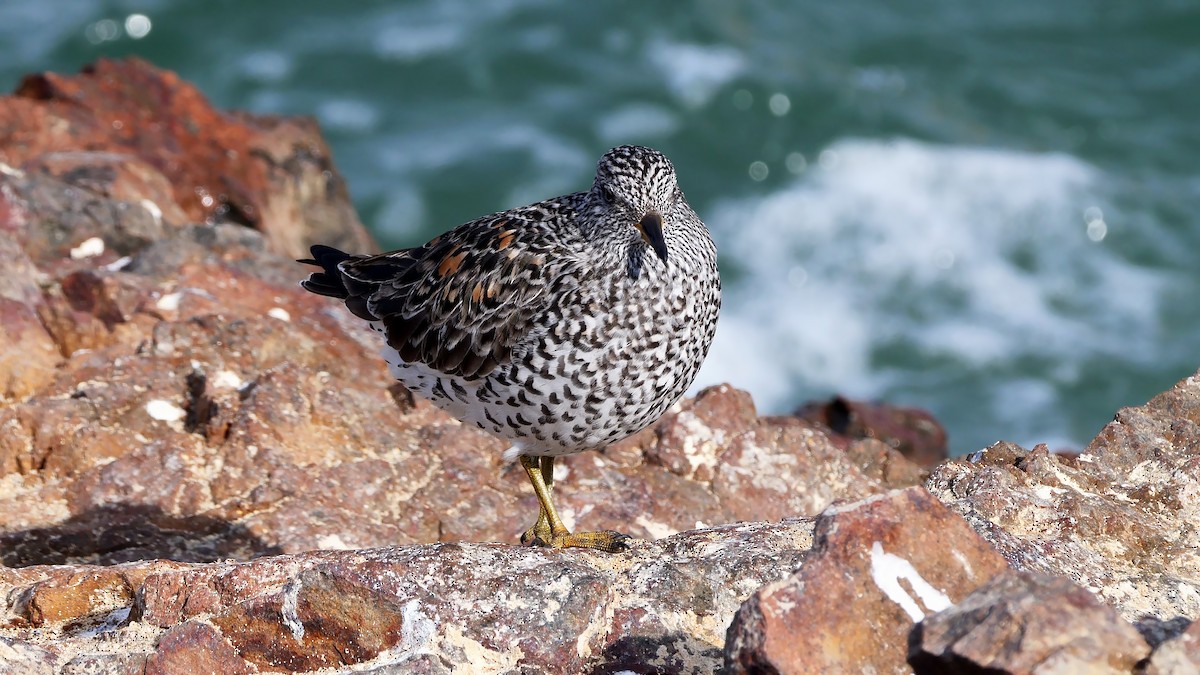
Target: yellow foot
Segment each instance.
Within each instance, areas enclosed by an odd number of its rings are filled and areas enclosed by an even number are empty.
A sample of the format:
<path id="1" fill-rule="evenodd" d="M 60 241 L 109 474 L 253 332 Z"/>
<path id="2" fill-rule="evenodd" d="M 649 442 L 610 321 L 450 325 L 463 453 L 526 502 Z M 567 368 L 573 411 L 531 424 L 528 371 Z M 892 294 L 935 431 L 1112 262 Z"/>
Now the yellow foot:
<path id="1" fill-rule="evenodd" d="M 521 544 L 525 546 L 547 546 L 544 542 L 548 542 L 552 540 L 552 531 L 548 523 L 545 518 L 540 518 L 538 522 L 523 533 L 520 538 Z"/>
<path id="2" fill-rule="evenodd" d="M 539 515 L 536 523 L 521 535 L 522 545 L 555 548 L 584 548 L 613 553 L 627 550 L 630 536 L 613 531 L 569 533 L 553 506 L 550 496 L 553 480 L 554 456 L 540 457 L 521 456 L 520 461 L 530 480 L 539 502 Z"/>
<path id="3" fill-rule="evenodd" d="M 561 532 L 556 535 L 550 532 L 548 527 L 542 532 L 536 525 L 524 533 L 521 538 L 522 544 L 528 546 L 535 546 L 551 548 L 583 548 L 602 551 L 608 553 L 615 553 L 628 550 L 631 536 L 614 531 L 584 532 L 577 533 Z"/>

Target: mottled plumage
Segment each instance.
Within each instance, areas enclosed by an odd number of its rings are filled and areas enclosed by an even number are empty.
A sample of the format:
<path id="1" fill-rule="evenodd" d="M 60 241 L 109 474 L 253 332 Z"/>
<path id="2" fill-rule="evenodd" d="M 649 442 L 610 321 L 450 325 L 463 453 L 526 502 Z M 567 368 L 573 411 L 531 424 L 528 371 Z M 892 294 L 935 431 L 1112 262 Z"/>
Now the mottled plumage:
<path id="1" fill-rule="evenodd" d="M 324 268 L 302 283 L 311 292 L 344 299 L 348 309 L 384 335 L 390 372 L 407 387 L 465 421 L 511 441 L 522 456 L 554 456 L 603 447 L 647 427 L 680 397 L 695 377 L 712 341 L 721 300 L 714 243 L 677 185 L 673 166 L 660 152 L 637 146 L 621 146 L 604 154 L 591 189 L 480 218 L 453 229 L 422 246 L 373 256 L 358 256 L 314 245 L 310 262 Z"/>

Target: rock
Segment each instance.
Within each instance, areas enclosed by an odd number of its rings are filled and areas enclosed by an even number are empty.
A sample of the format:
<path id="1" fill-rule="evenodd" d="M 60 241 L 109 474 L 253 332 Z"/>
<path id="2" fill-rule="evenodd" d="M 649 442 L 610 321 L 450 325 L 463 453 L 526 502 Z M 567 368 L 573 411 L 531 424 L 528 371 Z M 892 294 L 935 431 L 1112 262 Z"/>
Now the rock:
<path id="1" fill-rule="evenodd" d="M 64 247 L 78 246 L 81 235 L 98 236 L 107 244 L 130 250 L 136 242 L 160 239 L 162 228 L 193 222 L 233 222 L 260 230 L 276 253 L 294 258 L 305 255 L 308 243 L 318 241 L 354 250 L 369 250 L 374 247 L 350 205 L 346 187 L 334 169 L 329 150 L 312 120 L 230 113 L 215 110 L 194 86 L 137 58 L 118 61 L 101 59 L 75 76 L 46 73 L 26 77 L 13 95 L 0 100 L 0 162 L 28 175 L 14 178 L 12 170 L 5 172 L 9 190 L 18 194 L 0 214 L 33 225 L 34 235 L 51 234 L 52 240 L 30 247 L 40 260 L 65 253 Z M 42 185 L 51 175 L 77 190 L 47 202 Z M 112 226 L 88 229 L 79 226 L 91 221 Z M 119 213 L 105 214 L 103 204 L 115 205 Z"/>
<path id="2" fill-rule="evenodd" d="M 781 423 L 768 422 L 732 439 L 728 450 L 720 455 L 720 463 L 712 484 L 715 495 L 739 517 L 754 520 L 776 520 L 792 515 L 817 513 L 836 499 L 857 497 L 884 491 L 884 485 L 865 476 L 846 454 L 831 444 L 824 434 L 793 421 Z"/>
<path id="3" fill-rule="evenodd" d="M 22 640 L 0 636 L 0 666 L 4 666 L 4 672 L 9 675 L 52 675 L 56 672 L 57 660 L 53 653 Z"/>
<path id="4" fill-rule="evenodd" d="M 158 642 L 157 649 L 145 662 L 145 675 L 171 675 L 175 673 L 227 673 L 231 675 L 248 675 L 255 672 L 237 653 L 235 649 L 214 627 L 200 623 L 187 623 L 166 632 Z"/>
<path id="5" fill-rule="evenodd" d="M 42 300 L 42 290 L 38 282 L 43 275 L 25 253 L 19 242 L 7 231 L 0 229 L 0 260 L 4 260 L 4 273 L 0 275 L 0 405 L 23 400 L 53 379 L 57 367 L 63 359 L 54 341 L 39 320 L 38 310 Z M 0 192 L 0 203 L 4 196 Z"/>
<path id="6" fill-rule="evenodd" d="M 927 469 L 934 467 L 948 457 L 947 434 L 939 422 L 928 412 L 922 409 L 901 407 L 878 402 L 855 401 L 841 396 L 836 396 L 826 402 L 811 402 L 800 407 L 795 413 L 797 417 L 819 425 L 822 430 L 827 430 L 834 443 L 840 447 L 848 447 L 858 440 L 875 439 L 892 448 L 918 466 Z"/>
<path id="7" fill-rule="evenodd" d="M 132 605 L 132 590 L 127 580 L 120 575 L 102 568 L 77 573 L 66 579 L 57 580 L 53 583 L 40 583 L 30 588 L 24 603 L 28 622 L 35 627 L 49 623 L 82 619 Z"/>
<path id="8" fill-rule="evenodd" d="M 19 401 L 25 399 L 54 379 L 57 368 L 63 360 L 55 342 L 39 319 L 36 310 L 28 305 L 0 296 L 0 402 Z"/>
<path id="9" fill-rule="evenodd" d="M 59 566 L 26 568 L 20 571 L 8 570 L 0 576 L 0 585 L 21 590 L 9 598 L 9 616 L 7 623 L 12 626 L 40 628 L 47 625 L 65 626 L 72 631 L 92 630 L 111 622 L 116 614 L 128 614 L 134 600 L 134 590 L 141 586 L 147 575 L 159 571 L 178 568 L 180 564 L 158 559 L 135 565 L 120 565 L 108 567 L 85 567 Z"/>
<path id="10" fill-rule="evenodd" d="M 147 654 L 141 653 L 103 653 L 101 654 L 86 654 L 76 657 L 65 663 L 61 669 L 62 675 L 143 675 L 151 671 L 147 668 Z M 203 670 L 186 670 L 177 672 L 203 673 Z"/>
<path id="11" fill-rule="evenodd" d="M 929 471 L 910 460 L 898 450 L 879 440 L 868 438 L 850 442 L 844 449 L 848 461 L 859 469 L 865 477 L 877 482 L 884 488 L 893 489 L 922 484 L 928 477 Z"/>
<path id="12" fill-rule="evenodd" d="M 350 548 L 456 540 L 514 542 L 536 513 L 536 504 L 520 470 L 500 461 L 504 443 L 454 421 L 425 403 L 394 395 L 371 332 L 355 325 L 343 308 L 298 289 L 303 269 L 270 253 L 255 233 L 234 225 L 180 227 L 166 238 L 132 252 L 128 265 L 45 264 L 47 283 L 36 309 L 60 355 L 35 394 L 0 409 L 0 464 L 14 489 L 0 493 L 0 559 L 10 565 L 80 562 L 112 563 L 156 557 L 198 561 L 325 548 Z M 655 429 L 606 452 L 575 456 L 560 463 L 557 501 L 568 524 L 624 530 L 641 537 L 661 537 L 702 525 L 816 513 L 834 499 L 858 497 L 885 489 L 882 480 L 867 475 L 822 435 L 788 419 L 757 418 L 745 393 L 720 386 L 673 410 Z"/>
<path id="13" fill-rule="evenodd" d="M 1119 617 L 1115 611 L 1066 578 L 1028 572 L 1007 571 L 997 576 L 956 604 L 925 619 L 916 631 L 910 663 L 918 673 L 994 672 L 999 673 L 1130 673 L 1151 650 L 1134 627 Z"/>
<path id="14" fill-rule="evenodd" d="M 760 585 L 786 577 L 802 560 L 812 541 L 813 520 L 799 519 L 780 524 L 746 524 L 694 531 L 653 542 L 636 542 L 628 555 L 614 556 L 579 550 L 555 551 L 494 544 L 443 544 L 357 551 L 324 551 L 200 565 L 141 562 L 118 567 L 133 593 L 121 596 L 126 618 L 82 630 L 68 618 L 45 623 L 22 646 L 15 662 L 97 664 L 98 672 L 129 672 L 144 663 L 146 673 L 217 672 L 304 672 L 353 666 L 375 672 L 615 672 L 622 669 L 659 672 L 710 673 L 721 665 L 724 629 L 743 600 Z M 62 567 L 25 568 L 0 575 L 0 597 L 22 596 L 82 578 L 104 578 L 112 569 L 77 566 L 66 576 Z M 120 645 L 122 660 L 113 659 L 112 645 Z"/>
<path id="15" fill-rule="evenodd" d="M 758 424 L 758 417 L 752 400 L 748 393 L 724 385 L 705 390 L 693 399 L 686 400 L 657 426 L 657 443 L 650 444 L 645 453 L 646 462 L 664 467 L 675 474 L 686 478 L 711 482 L 715 474 L 719 455 L 727 449 L 732 438 L 750 430 Z"/>
<path id="16" fill-rule="evenodd" d="M 948 462 L 934 470 L 927 484 L 933 493 L 961 514 L 1018 569 L 1065 576 L 1094 593 L 1135 625 L 1181 617 L 1200 618 L 1200 454 L 1200 376 L 1191 376 L 1143 407 L 1123 409 L 1076 459 L 1064 458 L 1039 445 L 1031 451 L 1003 442 L 966 458 Z"/>
<path id="17" fill-rule="evenodd" d="M 1185 631 L 1158 645 L 1154 650 L 1144 671 L 1145 675 L 1181 675 L 1200 672 L 1200 621 L 1192 621 Z"/>
<path id="18" fill-rule="evenodd" d="M 742 605 L 729 628 L 725 645 L 725 665 L 731 673 L 909 672 L 907 642 L 913 627 L 928 615 L 945 609 L 1002 571 L 1007 563 L 967 523 L 922 488 L 909 488 L 829 508 L 816 521 L 813 546 L 799 571 L 787 579 L 761 587 Z"/>

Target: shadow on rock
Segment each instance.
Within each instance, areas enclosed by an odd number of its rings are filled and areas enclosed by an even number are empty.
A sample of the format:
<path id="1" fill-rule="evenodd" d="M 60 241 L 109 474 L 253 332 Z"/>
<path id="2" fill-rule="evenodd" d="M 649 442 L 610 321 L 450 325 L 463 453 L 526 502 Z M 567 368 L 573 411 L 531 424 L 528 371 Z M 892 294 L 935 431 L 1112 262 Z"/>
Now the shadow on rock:
<path id="1" fill-rule="evenodd" d="M 141 505 L 115 504 L 86 511 L 57 525 L 0 534 L 0 560 L 5 566 L 14 567 L 48 564 L 111 564 L 160 558 L 186 562 L 209 562 L 227 558 L 242 559 L 281 553 L 278 547 L 268 545 L 241 526 L 216 518 L 202 515 L 180 516 L 168 514 L 157 508 Z"/>
<path id="2" fill-rule="evenodd" d="M 1177 638 L 1187 632 L 1194 622 L 1186 616 L 1177 616 L 1169 619 L 1165 619 L 1151 615 L 1144 615 L 1133 623 L 1135 628 L 1152 647 L 1156 647 L 1163 643 Z"/>
<path id="3" fill-rule="evenodd" d="M 603 649 L 601 664 L 590 671 L 591 675 L 611 675 L 623 672 L 645 672 L 646 666 L 652 666 L 650 672 L 689 672 L 688 664 L 698 657 L 719 661 L 723 650 L 715 647 L 696 653 L 696 645 L 683 631 L 652 635 L 628 635 L 617 638 Z"/>

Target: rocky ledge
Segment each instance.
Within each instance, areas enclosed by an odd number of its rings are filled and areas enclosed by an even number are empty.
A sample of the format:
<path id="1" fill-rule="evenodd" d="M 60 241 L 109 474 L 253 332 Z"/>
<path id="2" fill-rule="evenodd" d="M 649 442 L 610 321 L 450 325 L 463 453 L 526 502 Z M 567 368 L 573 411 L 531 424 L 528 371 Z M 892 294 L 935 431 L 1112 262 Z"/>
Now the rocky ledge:
<path id="1" fill-rule="evenodd" d="M 610 449 L 560 461 L 556 497 L 569 525 L 626 531 L 639 538 L 626 555 L 528 549 L 513 545 L 537 510 L 520 470 L 501 461 L 502 444 L 449 418 L 388 381 L 372 335 L 335 303 L 301 292 L 295 258 L 316 241 L 367 251 L 374 246 L 354 215 L 329 153 L 312 121 L 218 112 L 191 86 L 140 61 L 99 62 L 77 76 L 33 75 L 0 104 L 0 596 L 0 671 L 17 673 L 366 672 L 999 672 L 1196 672 L 1200 661 L 1200 395 L 1200 379 L 1190 378 L 1141 408 L 1122 411 L 1082 453 L 1072 458 L 1002 443 L 962 460 L 944 461 L 944 435 L 926 414 L 835 399 L 792 416 L 760 417 L 747 394 L 728 386 L 711 388 L 675 407 L 657 426 Z"/>

